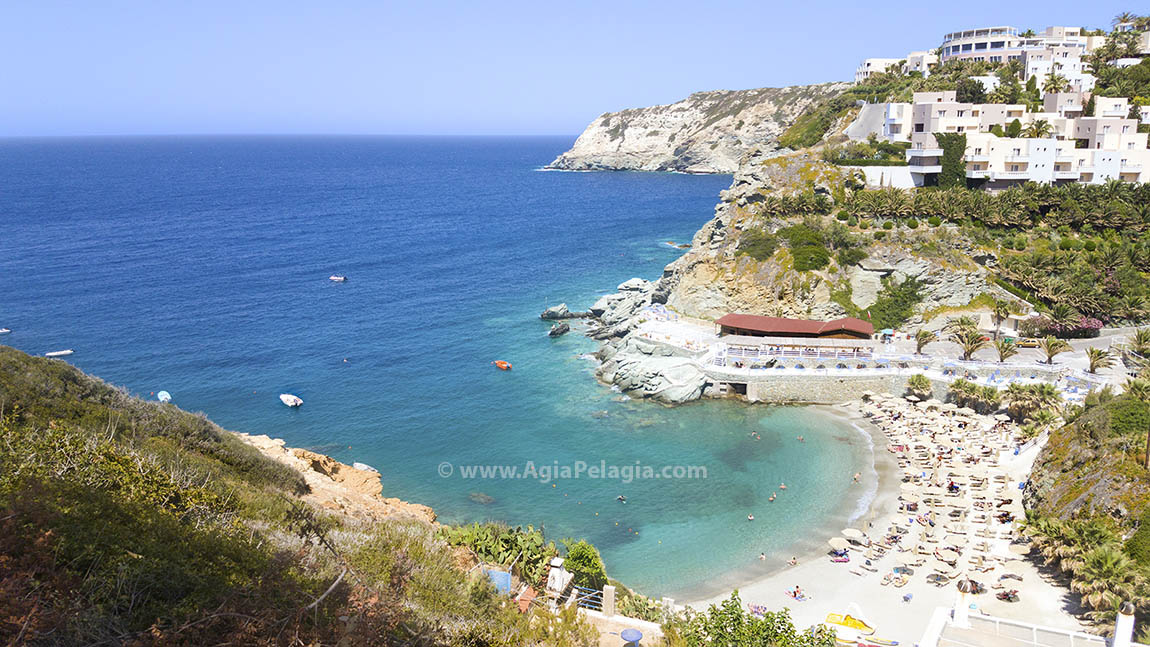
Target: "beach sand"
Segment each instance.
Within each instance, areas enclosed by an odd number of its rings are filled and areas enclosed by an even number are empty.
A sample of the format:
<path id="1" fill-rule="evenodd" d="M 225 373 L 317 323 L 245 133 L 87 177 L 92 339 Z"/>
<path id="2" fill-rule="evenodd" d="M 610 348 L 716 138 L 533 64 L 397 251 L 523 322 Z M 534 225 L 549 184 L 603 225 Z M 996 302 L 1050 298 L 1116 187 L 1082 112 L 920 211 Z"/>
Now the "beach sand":
<path id="1" fill-rule="evenodd" d="M 842 528 L 834 527 L 811 535 L 811 548 L 798 555 L 798 566 L 787 566 L 785 556 L 776 562 L 778 569 L 737 589 L 744 605 L 760 605 L 772 611 L 788 608 L 797 627 L 804 628 L 824 621 L 828 613 L 859 615 L 876 630 L 874 636 L 911 645 L 920 639 L 936 607 L 952 607 L 957 594 L 956 580 L 939 588 L 926 581 L 927 567 L 920 567 L 905 586 L 881 585 L 882 577 L 894 567 L 898 554 L 895 550 L 871 562 L 877 573 L 858 568 L 866 562 L 864 552 L 851 549 L 851 564 L 831 563 L 826 540 L 840 536 Z M 996 588 L 972 597 L 978 609 L 970 611 L 1071 630 L 1085 629 L 1070 612 L 1075 610 L 1075 596 L 1052 579 L 1047 579 L 1031 562 L 1019 557 L 1011 563 L 1023 577 L 1023 582 L 1006 581 L 1020 592 L 1020 602 L 1010 603 L 995 599 Z M 875 463 L 873 475 L 877 477 L 877 490 L 868 510 L 850 525 L 876 539 L 898 518 L 905 524 L 907 515 L 899 511 L 901 472 L 882 431 L 851 406 L 830 407 L 870 434 L 875 442 Z M 1041 448 L 1039 443 L 1016 456 L 1003 454 L 1000 465 L 1015 481 L 1024 480 Z M 688 602 L 688 606 L 701 610 L 730 596 L 729 589 L 724 594 Z M 999 568 L 991 573 L 971 575 L 988 586 L 998 581 Z M 785 594 L 798 585 L 810 599 L 800 602 Z M 1020 495 L 1006 508 L 1019 517 L 1024 516 Z M 864 472 L 863 487 L 868 483 Z"/>

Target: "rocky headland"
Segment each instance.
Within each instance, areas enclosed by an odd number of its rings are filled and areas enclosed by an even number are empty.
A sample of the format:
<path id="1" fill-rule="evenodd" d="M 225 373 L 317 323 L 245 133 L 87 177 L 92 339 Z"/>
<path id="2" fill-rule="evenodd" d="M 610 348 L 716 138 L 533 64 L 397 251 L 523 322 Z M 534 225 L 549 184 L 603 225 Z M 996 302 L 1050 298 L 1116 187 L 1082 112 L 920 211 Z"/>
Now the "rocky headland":
<path id="1" fill-rule="evenodd" d="M 777 138 L 797 117 L 818 101 L 839 94 L 850 85 L 846 83 L 826 83 L 814 85 L 730 91 L 699 92 L 673 104 L 631 109 L 604 114 L 594 120 L 579 137 L 572 148 L 555 159 L 547 168 L 566 170 L 618 170 L 673 171 L 696 173 L 733 173 L 747 151 L 756 147 L 787 152 L 777 146 Z"/>
<path id="2" fill-rule="evenodd" d="M 729 188 L 721 193 L 714 214 L 696 233 L 689 248 L 653 281 L 635 277 L 619 285 L 616 292 L 601 297 L 589 308 L 589 335 L 600 341 L 598 379 L 632 395 L 673 405 L 703 397 L 707 379 L 692 353 L 632 336 L 649 305 L 662 304 L 679 315 L 710 321 L 730 312 L 799 318 L 828 319 L 849 316 L 874 304 L 887 283 L 915 279 L 920 286 L 920 300 L 908 324 L 939 328 L 946 319 L 930 315 L 964 308 L 983 295 L 1011 300 L 1015 298 L 990 281 L 985 266 L 995 260 L 980 254 L 976 246 L 956 231 L 905 232 L 868 244 L 865 257 L 855 264 L 840 266 L 833 262 L 823 270 L 797 271 L 791 255 L 784 249 L 763 261 L 738 252 L 740 240 L 750 230 L 776 231 L 802 219 L 767 216 L 759 207 L 767 198 L 812 190 L 828 195 L 850 180 L 850 171 L 824 163 L 811 151 L 780 155 L 775 149 L 756 147 L 743 156 Z M 926 236 L 930 236 L 932 253 L 924 253 Z"/>

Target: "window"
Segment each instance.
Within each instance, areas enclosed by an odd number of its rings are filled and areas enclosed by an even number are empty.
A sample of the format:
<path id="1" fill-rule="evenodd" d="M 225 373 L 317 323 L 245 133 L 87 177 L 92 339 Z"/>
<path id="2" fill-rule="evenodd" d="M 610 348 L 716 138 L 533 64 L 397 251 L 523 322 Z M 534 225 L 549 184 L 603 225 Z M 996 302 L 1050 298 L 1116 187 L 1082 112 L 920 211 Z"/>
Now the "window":
<path id="1" fill-rule="evenodd" d="M 1011 172 L 1018 172 L 1019 168 L 1020 167 L 1016 164 L 1012 164 L 1011 167 Z"/>
<path id="2" fill-rule="evenodd" d="M 994 41 L 990 43 L 991 50 L 992 49 L 1001 49 L 1004 47 L 1005 43 L 1004 41 Z"/>
<path id="3" fill-rule="evenodd" d="M 985 42 L 978 42 L 980 43 L 976 43 L 974 49 L 977 50 L 986 50 L 988 44 Z"/>
<path id="4" fill-rule="evenodd" d="M 946 110 L 939 110 L 937 115 L 940 119 L 941 118 L 946 116 Z"/>
<path id="5" fill-rule="evenodd" d="M 957 128 L 957 132 L 964 132 L 964 127 L 962 126 L 958 126 Z"/>
<path id="6" fill-rule="evenodd" d="M 916 123 L 915 125 L 914 123 L 914 128 L 915 132 L 919 133 L 924 132 L 924 124 L 922 123 Z"/>
<path id="7" fill-rule="evenodd" d="M 972 50 L 972 45 L 968 43 L 961 46 L 961 51 L 963 52 L 967 52 Z"/>
<path id="8" fill-rule="evenodd" d="M 958 110 L 957 112 L 957 116 L 960 117 L 964 117 L 965 115 L 965 110 Z M 1123 132 L 1126 132 L 1126 129 L 1124 128 Z"/>

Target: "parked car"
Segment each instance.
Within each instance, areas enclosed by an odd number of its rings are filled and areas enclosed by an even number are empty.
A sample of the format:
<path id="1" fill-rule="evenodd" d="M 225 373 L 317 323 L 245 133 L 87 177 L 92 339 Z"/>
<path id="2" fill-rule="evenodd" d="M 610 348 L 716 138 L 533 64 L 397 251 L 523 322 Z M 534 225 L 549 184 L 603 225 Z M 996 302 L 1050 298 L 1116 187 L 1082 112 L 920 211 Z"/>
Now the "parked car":
<path id="1" fill-rule="evenodd" d="M 1021 338 L 1016 341 L 1016 346 L 1023 348 L 1038 348 L 1040 344 L 1038 339 L 1032 338 Z"/>

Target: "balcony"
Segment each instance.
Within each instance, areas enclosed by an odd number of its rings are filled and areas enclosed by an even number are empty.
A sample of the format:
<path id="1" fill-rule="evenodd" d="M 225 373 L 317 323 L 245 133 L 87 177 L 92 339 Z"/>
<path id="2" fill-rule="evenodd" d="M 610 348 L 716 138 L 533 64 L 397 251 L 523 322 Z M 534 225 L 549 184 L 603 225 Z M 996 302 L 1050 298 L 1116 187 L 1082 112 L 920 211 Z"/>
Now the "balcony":
<path id="1" fill-rule="evenodd" d="M 942 148 L 927 148 L 915 149 L 913 148 L 906 151 L 908 159 L 912 157 L 941 157 L 944 152 Z"/>
<path id="2" fill-rule="evenodd" d="M 1143 168 L 1141 164 L 1120 164 L 1120 172 L 1125 173 L 1141 173 Z"/>
<path id="3" fill-rule="evenodd" d="M 941 165 L 908 165 L 907 167 L 912 174 L 922 174 L 941 173 L 942 168 Z"/>
<path id="4" fill-rule="evenodd" d="M 966 162 L 989 162 L 989 154 L 971 154 L 963 157 Z"/>
<path id="5" fill-rule="evenodd" d="M 1080 177 L 1080 171 L 1076 170 L 1067 170 L 1061 171 L 1057 170 L 1053 172 L 1053 176 L 1055 179 L 1066 180 L 1078 180 Z"/>
<path id="6" fill-rule="evenodd" d="M 1020 155 L 1008 155 L 1004 157 L 1004 160 L 1009 163 L 1029 163 L 1029 155 L 1022 154 Z"/>
<path id="7" fill-rule="evenodd" d="M 1106 117 L 1125 118 L 1128 114 L 1128 110 L 1110 109 L 1112 110 L 1102 110 L 1095 116 Z"/>
<path id="8" fill-rule="evenodd" d="M 1055 157 L 1055 163 L 1062 163 L 1073 164 L 1076 158 L 1072 155 L 1059 155 Z"/>
<path id="9" fill-rule="evenodd" d="M 965 174 L 967 178 L 974 179 L 988 179 L 990 176 L 990 171 L 986 169 L 980 170 L 966 170 Z"/>
<path id="10" fill-rule="evenodd" d="M 1026 171 L 1002 171 L 1000 172 L 995 172 L 991 173 L 991 179 L 996 180 L 1024 180 L 1029 179 L 1030 173 Z"/>

